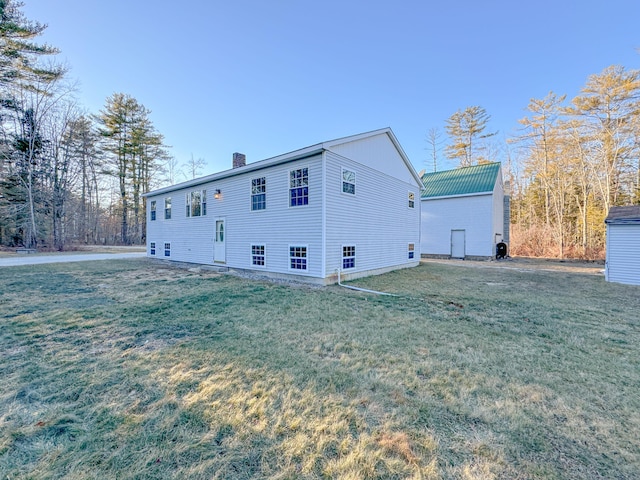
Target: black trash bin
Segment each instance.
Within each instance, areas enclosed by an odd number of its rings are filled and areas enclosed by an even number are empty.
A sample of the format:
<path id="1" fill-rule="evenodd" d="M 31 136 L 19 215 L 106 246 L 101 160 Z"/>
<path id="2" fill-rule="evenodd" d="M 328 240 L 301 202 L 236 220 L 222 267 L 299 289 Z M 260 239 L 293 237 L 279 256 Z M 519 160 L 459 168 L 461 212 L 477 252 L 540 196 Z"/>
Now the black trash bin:
<path id="1" fill-rule="evenodd" d="M 496 259 L 504 259 L 507 255 L 507 244 L 503 242 L 499 242 L 496 246 Z"/>

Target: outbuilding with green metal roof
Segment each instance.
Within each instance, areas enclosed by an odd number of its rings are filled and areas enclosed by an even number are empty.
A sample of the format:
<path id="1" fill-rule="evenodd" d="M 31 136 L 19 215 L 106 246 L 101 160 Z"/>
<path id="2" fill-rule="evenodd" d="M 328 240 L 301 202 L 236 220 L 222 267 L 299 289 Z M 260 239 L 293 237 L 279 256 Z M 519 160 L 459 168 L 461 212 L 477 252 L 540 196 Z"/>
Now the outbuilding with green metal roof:
<path id="1" fill-rule="evenodd" d="M 421 249 L 423 256 L 455 258 L 494 258 L 497 244 L 502 242 L 509 243 L 509 197 L 505 195 L 501 167 L 501 163 L 487 163 L 438 172 L 426 173 L 422 175 L 423 190 L 421 196 L 422 211 L 421 234 Z"/>

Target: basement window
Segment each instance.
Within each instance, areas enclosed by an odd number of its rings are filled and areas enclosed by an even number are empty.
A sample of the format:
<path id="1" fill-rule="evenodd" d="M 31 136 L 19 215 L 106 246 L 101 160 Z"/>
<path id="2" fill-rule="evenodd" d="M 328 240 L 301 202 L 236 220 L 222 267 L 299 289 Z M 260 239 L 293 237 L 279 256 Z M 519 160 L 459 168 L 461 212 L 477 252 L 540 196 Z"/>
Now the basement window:
<path id="1" fill-rule="evenodd" d="M 263 267 L 267 266 L 266 265 L 265 245 L 251 245 L 252 265 L 254 266 Z"/>
<path id="2" fill-rule="evenodd" d="M 342 267 L 344 269 L 351 269 L 355 268 L 355 246 L 342 246 L 343 251 L 342 260 L 343 258 Z"/>
<path id="3" fill-rule="evenodd" d="M 307 270 L 307 246 L 290 246 L 290 270 Z"/>

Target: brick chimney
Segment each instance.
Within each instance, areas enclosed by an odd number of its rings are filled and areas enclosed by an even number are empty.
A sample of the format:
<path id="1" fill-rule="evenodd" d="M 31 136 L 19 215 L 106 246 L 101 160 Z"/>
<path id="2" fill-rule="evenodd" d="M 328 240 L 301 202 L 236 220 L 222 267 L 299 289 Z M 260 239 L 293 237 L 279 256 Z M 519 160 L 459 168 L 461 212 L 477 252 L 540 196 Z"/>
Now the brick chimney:
<path id="1" fill-rule="evenodd" d="M 246 157 L 244 154 L 235 152 L 237 153 L 233 153 L 233 163 L 232 165 L 234 169 L 237 168 L 242 167 L 246 165 Z"/>

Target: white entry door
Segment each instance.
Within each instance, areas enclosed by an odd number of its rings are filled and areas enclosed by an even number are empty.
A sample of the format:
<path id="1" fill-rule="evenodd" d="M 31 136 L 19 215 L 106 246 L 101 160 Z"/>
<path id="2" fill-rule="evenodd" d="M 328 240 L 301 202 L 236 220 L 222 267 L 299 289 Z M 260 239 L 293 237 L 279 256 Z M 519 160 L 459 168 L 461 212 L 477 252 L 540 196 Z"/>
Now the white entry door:
<path id="1" fill-rule="evenodd" d="M 465 258 L 465 230 L 451 230 L 451 258 L 458 258 L 462 259 Z"/>
<path id="2" fill-rule="evenodd" d="M 226 263 L 225 240 L 226 236 L 225 225 L 225 219 L 217 219 L 215 223 L 215 230 L 214 253 L 214 263 Z"/>

